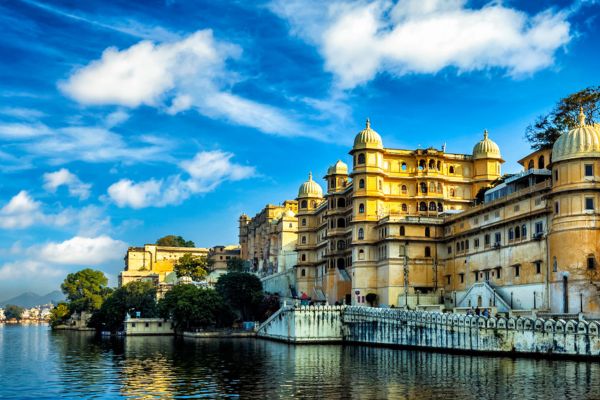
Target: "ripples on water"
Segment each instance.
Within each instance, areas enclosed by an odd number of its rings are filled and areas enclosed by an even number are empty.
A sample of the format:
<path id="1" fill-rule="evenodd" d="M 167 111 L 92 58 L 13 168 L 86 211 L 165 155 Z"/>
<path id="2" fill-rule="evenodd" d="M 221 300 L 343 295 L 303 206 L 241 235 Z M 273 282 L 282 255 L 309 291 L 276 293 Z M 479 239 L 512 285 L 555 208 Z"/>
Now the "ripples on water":
<path id="1" fill-rule="evenodd" d="M 485 399 L 489 398 L 548 399 L 600 399 L 599 363 L 504 358 L 500 357 L 462 356 L 371 347 L 324 345 L 289 346 L 285 344 L 252 339 L 216 340 L 175 339 L 168 337 L 138 337 L 123 339 L 99 339 L 90 334 L 73 332 L 51 332 L 47 326 L 0 326 L 0 398 L 184 398 L 232 398 L 409 399 Z"/>

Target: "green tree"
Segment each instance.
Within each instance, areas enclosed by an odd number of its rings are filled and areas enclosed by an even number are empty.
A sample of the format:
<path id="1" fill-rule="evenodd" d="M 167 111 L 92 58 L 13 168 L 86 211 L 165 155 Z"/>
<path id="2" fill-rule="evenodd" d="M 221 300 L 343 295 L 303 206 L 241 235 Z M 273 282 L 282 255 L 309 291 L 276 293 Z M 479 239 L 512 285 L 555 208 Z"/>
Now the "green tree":
<path id="1" fill-rule="evenodd" d="M 158 302 L 159 315 L 163 318 L 172 320 L 176 330 L 180 332 L 197 328 L 222 327 L 229 327 L 233 321 L 234 317 L 233 313 L 219 294 L 214 289 L 200 288 L 190 284 L 180 284 L 175 286 Z"/>
<path id="2" fill-rule="evenodd" d="M 71 313 L 85 311 L 94 311 L 100 308 L 105 298 L 111 293 L 111 289 L 107 287 L 108 280 L 101 271 L 93 270 L 88 268 L 77 272 L 68 274 L 61 286 L 63 292 L 67 298 L 69 307 Z"/>
<path id="3" fill-rule="evenodd" d="M 174 266 L 174 271 L 179 278 L 184 277 L 190 277 L 194 281 L 201 281 L 207 276 L 214 262 L 205 256 L 195 256 L 190 253 L 187 253 L 178 259 Z"/>
<path id="4" fill-rule="evenodd" d="M 70 313 L 69 308 L 67 304 L 63 302 L 61 302 L 51 309 L 50 314 L 50 323 L 52 327 L 59 325 L 64 324 L 69 317 Z"/>
<path id="5" fill-rule="evenodd" d="M 241 272 L 230 272 L 220 276 L 215 286 L 215 288 L 232 308 L 240 313 L 243 320 L 251 320 L 257 317 L 259 307 L 264 297 L 263 293 L 262 284 L 259 278 L 253 274 Z"/>
<path id="6" fill-rule="evenodd" d="M 245 263 L 241 258 L 237 257 L 233 257 L 228 260 L 227 261 L 227 268 L 228 272 L 244 272 L 246 268 L 245 267 Z"/>
<path id="7" fill-rule="evenodd" d="M 15 305 L 10 304 L 5 306 L 4 311 L 5 317 L 7 320 L 14 319 L 20 320 L 24 311 L 24 308 L 16 305 Z"/>
<path id="8" fill-rule="evenodd" d="M 600 86 L 587 88 L 572 94 L 560 100 L 548 114 L 539 116 L 533 124 L 529 125 L 526 129 L 525 137 L 530 143 L 532 148 L 536 150 L 550 148 L 562 133 L 574 128 L 579 125 L 578 118 L 581 107 L 586 117 L 586 124 L 592 124 L 600 120 Z"/>
<path id="9" fill-rule="evenodd" d="M 99 330 L 103 330 L 116 331 L 121 329 L 127 313 L 133 316 L 139 311 L 142 318 L 153 318 L 158 316 L 156 297 L 156 290 L 152 282 L 136 281 L 127 284 L 122 287 L 117 289 L 103 302 L 101 307 L 92 316 L 90 325 Z"/>
<path id="10" fill-rule="evenodd" d="M 191 248 L 195 247 L 195 243 L 192 241 L 186 241 L 183 237 L 179 236 L 172 235 L 168 235 L 156 240 L 156 244 L 161 246 L 176 247 L 191 247 Z"/>

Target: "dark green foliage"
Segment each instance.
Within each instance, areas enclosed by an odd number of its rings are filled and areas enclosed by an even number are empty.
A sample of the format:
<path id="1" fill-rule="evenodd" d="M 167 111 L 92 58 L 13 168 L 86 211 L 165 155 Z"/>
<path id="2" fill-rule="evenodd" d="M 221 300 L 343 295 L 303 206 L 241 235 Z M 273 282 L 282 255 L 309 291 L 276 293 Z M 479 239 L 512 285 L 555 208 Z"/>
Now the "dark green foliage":
<path id="1" fill-rule="evenodd" d="M 526 128 L 526 138 L 530 143 L 532 148 L 536 150 L 550 148 L 561 134 L 577 126 L 580 107 L 583 107 L 584 114 L 586 115 L 586 123 L 590 125 L 600 120 L 600 86 L 596 87 L 589 87 L 578 92 L 572 94 L 560 100 L 549 114 L 538 117 L 535 122 Z"/>
<path id="2" fill-rule="evenodd" d="M 174 266 L 174 271 L 178 277 L 188 277 L 195 281 L 201 281 L 207 276 L 213 264 L 213 261 L 204 256 L 194 256 L 190 253 L 187 253 L 178 259 Z"/>
<path id="3" fill-rule="evenodd" d="M 150 318 L 157 317 L 158 313 L 156 299 L 156 290 L 151 282 L 135 281 L 115 290 L 103 303 L 99 310 L 94 313 L 89 324 L 99 330 L 117 331 L 122 329 L 122 326 L 127 313 L 134 317 L 138 311 L 142 318 Z"/>
<path id="4" fill-rule="evenodd" d="M 159 315 L 163 318 L 172 320 L 177 331 L 185 331 L 197 328 L 215 328 L 230 327 L 234 319 L 234 315 L 223 299 L 214 289 L 200 288 L 190 284 L 180 284 L 173 287 L 158 304 Z"/>
<path id="5" fill-rule="evenodd" d="M 259 306 L 258 311 L 258 320 L 262 322 L 267 319 L 278 310 L 281 306 L 280 299 L 279 295 L 275 294 L 266 294 L 263 298 Z"/>
<path id="6" fill-rule="evenodd" d="M 68 274 L 61 286 L 63 292 L 67 298 L 70 312 L 94 311 L 99 309 L 106 297 L 111 293 L 111 289 L 107 287 L 108 280 L 101 271 L 93 270 L 88 268 L 77 272 Z"/>
<path id="7" fill-rule="evenodd" d="M 372 307 L 377 300 L 378 297 L 377 294 L 373 293 L 368 293 L 365 298 L 366 300 L 370 305 Z"/>
<path id="8" fill-rule="evenodd" d="M 68 304 L 64 302 L 61 302 L 54 307 L 50 312 L 50 323 L 52 327 L 59 325 L 65 324 L 70 315 Z"/>
<path id="9" fill-rule="evenodd" d="M 238 312 L 243 320 L 248 321 L 259 317 L 258 313 L 263 297 L 262 283 L 258 277 L 250 273 L 238 272 L 230 272 L 219 277 L 215 287 L 217 291 L 234 310 Z"/>
<path id="10" fill-rule="evenodd" d="M 156 244 L 161 246 L 176 247 L 191 247 L 191 248 L 195 247 L 195 243 L 192 241 L 187 241 L 180 236 L 170 235 L 161 238 L 156 241 Z"/>
<path id="11" fill-rule="evenodd" d="M 234 257 L 227 260 L 227 268 L 228 272 L 244 272 L 245 270 L 245 263 L 241 258 L 237 257 Z"/>
<path id="12" fill-rule="evenodd" d="M 14 319 L 20 320 L 22 316 L 24 309 L 22 307 L 15 305 L 10 304 L 5 306 L 4 311 L 5 317 L 7 320 Z"/>

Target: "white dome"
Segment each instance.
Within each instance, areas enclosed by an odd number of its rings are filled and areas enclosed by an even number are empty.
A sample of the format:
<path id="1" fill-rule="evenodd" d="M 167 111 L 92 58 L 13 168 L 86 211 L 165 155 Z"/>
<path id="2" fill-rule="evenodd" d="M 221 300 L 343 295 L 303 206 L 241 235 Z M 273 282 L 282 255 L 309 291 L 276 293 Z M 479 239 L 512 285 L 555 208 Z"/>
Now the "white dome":
<path id="1" fill-rule="evenodd" d="M 490 139 L 489 139 L 487 130 L 484 130 L 484 138 L 481 140 L 473 147 L 473 159 L 490 158 L 501 159 L 500 150 L 498 145 Z"/>
<path id="2" fill-rule="evenodd" d="M 359 132 L 355 138 L 353 149 L 364 149 L 368 148 L 379 149 L 383 149 L 383 145 L 382 140 L 379 134 L 370 127 L 370 121 L 371 120 L 367 119 L 365 129 Z"/>
<path id="3" fill-rule="evenodd" d="M 323 191 L 320 185 L 312 179 L 312 173 L 309 173 L 309 179 L 300 186 L 298 194 L 298 198 L 304 198 L 308 197 L 321 198 L 323 197 Z"/>
<path id="4" fill-rule="evenodd" d="M 348 173 L 348 168 L 347 164 L 346 164 L 340 160 L 338 160 L 333 166 L 329 167 L 327 174 L 330 175 L 347 175 Z"/>
<path id="5" fill-rule="evenodd" d="M 596 125 L 585 125 L 585 116 L 581 108 L 579 116 L 579 126 L 560 136 L 553 145 L 552 156 L 552 163 L 565 160 L 586 157 L 600 157 L 600 131 Z"/>

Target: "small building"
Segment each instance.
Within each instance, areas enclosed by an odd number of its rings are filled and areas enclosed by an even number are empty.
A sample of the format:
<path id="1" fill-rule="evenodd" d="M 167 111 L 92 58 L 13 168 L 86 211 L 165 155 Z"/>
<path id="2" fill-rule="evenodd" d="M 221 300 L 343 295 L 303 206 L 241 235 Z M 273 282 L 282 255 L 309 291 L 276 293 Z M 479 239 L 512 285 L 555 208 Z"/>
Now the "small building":
<path id="1" fill-rule="evenodd" d="M 168 335 L 174 335 L 174 325 L 171 321 L 158 318 L 130 318 L 128 315 L 124 323 L 125 329 L 125 335 L 129 336 Z"/>

